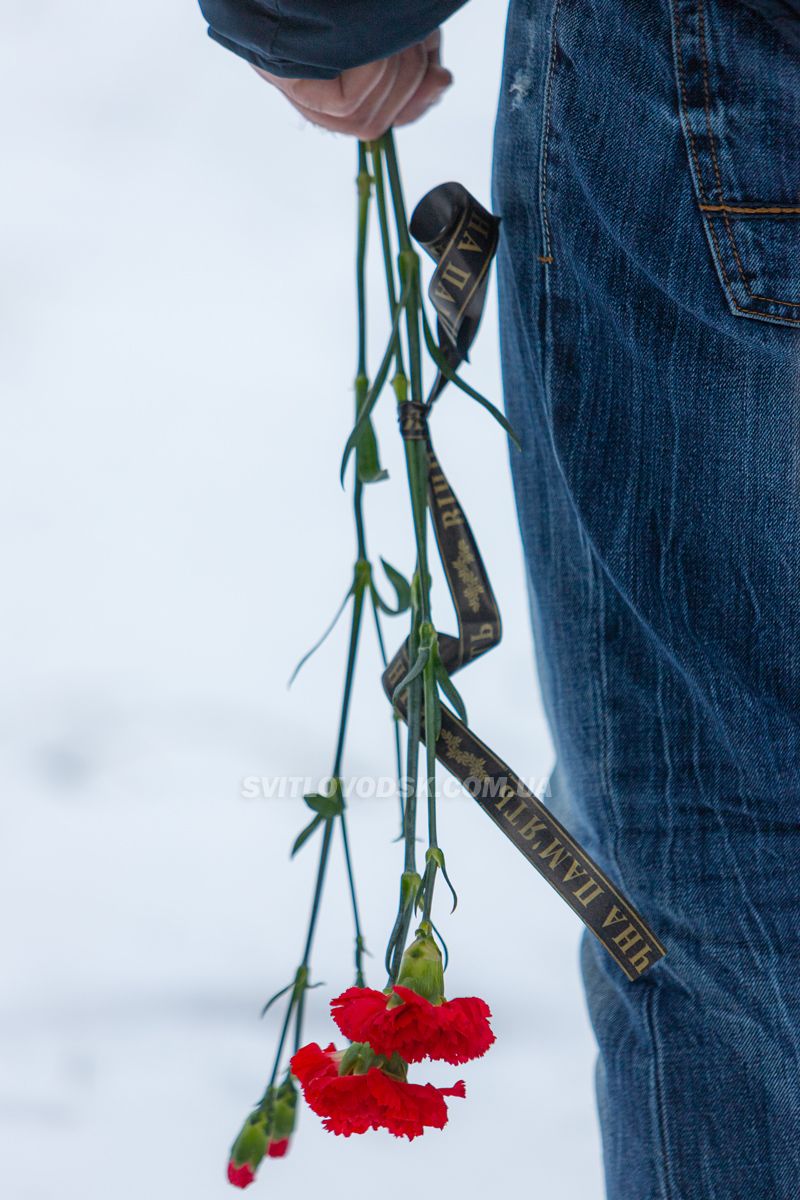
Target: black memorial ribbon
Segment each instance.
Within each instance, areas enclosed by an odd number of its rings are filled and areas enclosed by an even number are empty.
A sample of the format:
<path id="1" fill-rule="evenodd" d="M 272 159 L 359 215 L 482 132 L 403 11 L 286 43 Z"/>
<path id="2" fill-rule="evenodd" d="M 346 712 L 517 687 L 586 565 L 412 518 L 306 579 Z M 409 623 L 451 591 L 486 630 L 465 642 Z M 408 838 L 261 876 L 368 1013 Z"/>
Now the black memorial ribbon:
<path id="1" fill-rule="evenodd" d="M 438 319 L 439 353 L 450 371 L 440 371 L 426 404 L 404 402 L 399 411 L 402 437 L 426 442 L 429 504 L 437 546 L 457 616 L 458 636 L 438 633 L 439 657 L 450 675 L 496 646 L 501 638 L 500 614 L 484 564 L 465 515 L 442 470 L 433 449 L 428 428 L 428 413 L 451 375 L 465 359 L 477 331 L 484 304 L 489 269 L 497 247 L 499 219 L 485 209 L 458 183 L 445 183 L 427 194 L 414 211 L 409 230 L 437 264 L 428 291 Z M 442 704 L 441 731 L 436 744 L 436 757 L 460 782 L 511 841 L 559 893 L 600 941 L 629 979 L 636 980 L 667 952 L 643 919 L 598 866 L 512 770 L 468 728 L 455 712 Z M 406 642 L 386 667 L 382 684 L 390 698 L 409 670 Z M 407 717 L 403 695 L 394 701 L 403 717 Z"/>

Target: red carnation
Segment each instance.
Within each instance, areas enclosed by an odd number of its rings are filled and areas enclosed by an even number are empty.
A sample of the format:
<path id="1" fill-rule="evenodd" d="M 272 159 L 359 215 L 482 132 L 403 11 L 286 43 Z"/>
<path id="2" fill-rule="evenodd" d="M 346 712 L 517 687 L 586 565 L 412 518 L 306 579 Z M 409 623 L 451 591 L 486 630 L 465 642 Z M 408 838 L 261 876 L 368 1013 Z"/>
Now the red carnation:
<path id="1" fill-rule="evenodd" d="M 289 1146 L 289 1138 L 285 1137 L 277 1140 L 271 1139 L 268 1145 L 267 1156 L 276 1158 L 286 1156 Z"/>
<path id="2" fill-rule="evenodd" d="M 426 1128 L 443 1128 L 448 1118 L 445 1096 L 465 1096 L 465 1086 L 461 1080 L 451 1088 L 438 1088 L 430 1084 L 421 1085 L 408 1083 L 404 1076 L 406 1064 L 395 1057 L 388 1061 L 376 1057 L 367 1045 L 354 1045 L 344 1052 L 337 1052 L 332 1043 L 324 1050 L 315 1042 L 300 1049 L 291 1060 L 291 1070 L 302 1085 L 306 1100 L 313 1111 L 323 1118 L 323 1124 L 329 1131 L 345 1136 L 383 1127 L 398 1137 L 405 1136 L 410 1140 L 422 1134 Z"/>
<path id="3" fill-rule="evenodd" d="M 249 1164 L 245 1163 L 237 1167 L 232 1157 L 228 1164 L 227 1173 L 228 1180 L 232 1185 L 243 1189 L 250 1185 L 255 1179 L 255 1172 Z"/>
<path id="4" fill-rule="evenodd" d="M 418 1062 L 426 1058 L 461 1064 L 484 1055 L 495 1040 L 488 1022 L 491 1013 L 487 1004 L 478 997 L 460 998 L 435 1004 L 408 988 L 398 985 L 392 990 L 397 999 L 393 1004 L 391 995 L 373 989 L 352 987 L 331 1002 L 332 1017 L 341 1031 L 350 1040 L 367 1042 L 377 1054 L 390 1055 L 396 1053 L 409 1062 Z"/>

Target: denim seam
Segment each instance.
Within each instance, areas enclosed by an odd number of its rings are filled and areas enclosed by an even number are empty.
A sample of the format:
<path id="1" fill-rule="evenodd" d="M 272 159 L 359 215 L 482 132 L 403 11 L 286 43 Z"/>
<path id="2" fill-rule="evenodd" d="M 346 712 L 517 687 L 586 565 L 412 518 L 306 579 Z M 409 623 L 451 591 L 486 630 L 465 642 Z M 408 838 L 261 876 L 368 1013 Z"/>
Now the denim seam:
<path id="1" fill-rule="evenodd" d="M 594 550 L 587 538 L 587 550 L 589 557 L 594 616 L 595 648 L 598 688 L 593 688 L 593 698 L 595 702 L 595 725 L 598 741 L 601 786 L 611 812 L 613 824 L 610 854 L 622 887 L 626 885 L 620 861 L 618 840 L 621 823 L 608 768 L 610 739 L 610 708 L 608 702 L 608 682 L 603 641 L 606 609 L 603 591 L 603 581 L 594 556 Z M 594 604 L 594 596 L 600 597 Z"/>
<path id="2" fill-rule="evenodd" d="M 540 172 L 540 203 L 542 223 L 543 247 L 544 253 L 537 258 L 539 262 L 546 265 L 553 263 L 551 230 L 548 211 L 547 177 L 548 171 L 549 145 L 552 122 L 553 82 L 557 52 L 556 34 L 558 17 L 563 0 L 555 0 L 551 21 L 550 32 L 551 42 L 545 84 L 543 131 Z"/>
<path id="3" fill-rule="evenodd" d="M 701 200 L 707 201 L 700 161 L 689 113 L 685 68 L 682 43 L 682 26 L 678 0 L 670 0 L 674 23 L 675 50 L 679 90 L 679 101 L 691 157 L 693 161 Z M 800 326 L 800 319 L 764 312 L 756 308 L 747 308 L 740 304 L 734 295 L 715 227 L 715 219 L 704 209 L 705 222 L 724 281 L 729 301 L 737 311 L 747 315 L 751 315 L 774 324 L 788 324 Z"/>
<path id="4" fill-rule="evenodd" d="M 644 1007 L 647 1028 L 652 1048 L 653 1076 L 653 1096 L 655 1105 L 656 1131 L 661 1153 L 656 1165 L 664 1200 L 671 1200 L 676 1194 L 673 1189 L 671 1178 L 671 1158 L 668 1146 L 666 1108 L 664 1097 L 661 1050 L 656 1031 L 657 1027 L 654 1012 L 656 1000 L 656 987 L 650 987 L 644 998 Z"/>

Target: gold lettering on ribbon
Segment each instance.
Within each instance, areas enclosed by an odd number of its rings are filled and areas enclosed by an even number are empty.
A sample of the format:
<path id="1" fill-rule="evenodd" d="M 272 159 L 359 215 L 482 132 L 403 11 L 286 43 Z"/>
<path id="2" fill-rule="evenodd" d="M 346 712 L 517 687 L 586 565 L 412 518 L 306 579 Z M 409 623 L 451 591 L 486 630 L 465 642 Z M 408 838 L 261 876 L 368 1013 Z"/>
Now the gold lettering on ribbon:
<path id="1" fill-rule="evenodd" d="M 468 230 L 464 230 L 462 237 L 458 245 L 458 249 L 467 252 L 475 252 L 482 253 L 483 247 L 476 242 Z"/>
<path id="2" fill-rule="evenodd" d="M 650 964 L 650 955 L 653 949 L 649 944 L 637 945 L 644 940 L 640 933 L 630 921 L 627 913 L 616 905 L 612 905 L 610 910 L 603 922 L 603 928 L 613 927 L 620 924 L 625 924 L 625 928 L 614 937 L 613 941 L 627 958 L 631 967 L 640 975 Z M 631 954 L 635 947 L 635 953 Z"/>
<path id="3" fill-rule="evenodd" d="M 488 237 L 490 233 L 490 224 L 488 220 L 480 215 L 474 208 L 470 215 L 470 219 L 467 225 L 467 229 L 472 229 L 476 231 L 478 235 L 484 238 Z"/>
<path id="4" fill-rule="evenodd" d="M 566 871 L 564 878 L 564 882 L 569 882 L 575 878 L 588 874 L 586 870 L 580 866 L 577 859 L 573 859 L 573 865 Z"/>
<path id="5" fill-rule="evenodd" d="M 442 274 L 442 279 L 462 291 L 466 285 L 470 280 L 471 276 L 469 271 L 464 270 L 449 261 L 446 266 Z"/>
<path id="6" fill-rule="evenodd" d="M 626 914 L 615 905 L 612 904 L 611 908 L 603 923 L 603 929 L 623 922 L 628 919 Z"/>
<path id="7" fill-rule="evenodd" d="M 506 783 L 501 783 L 498 789 L 499 794 L 499 798 L 496 802 L 496 806 L 499 811 L 503 811 L 508 802 L 517 798 L 517 792 Z"/>
<path id="8" fill-rule="evenodd" d="M 573 892 L 573 896 L 586 908 L 599 896 L 603 893 L 604 889 L 590 876 L 589 879 Z"/>
<path id="9" fill-rule="evenodd" d="M 480 642 L 487 641 L 494 641 L 497 631 L 495 626 L 488 622 L 484 622 L 477 630 L 470 632 L 470 644 L 473 645 Z"/>
<path id="10" fill-rule="evenodd" d="M 444 528 L 451 528 L 465 525 L 464 517 L 457 500 L 434 457 L 430 453 L 428 462 L 430 467 L 429 480 L 429 486 L 435 500 L 438 509 L 442 510 L 442 523 Z"/>
<path id="11" fill-rule="evenodd" d="M 641 935 L 630 922 L 623 931 L 616 936 L 613 940 L 623 953 L 627 956 L 630 949 L 638 942 L 642 941 Z"/>
<path id="12" fill-rule="evenodd" d="M 480 612 L 480 599 L 484 594 L 485 590 L 478 575 L 474 569 L 476 559 L 466 539 L 462 537 L 457 543 L 458 555 L 451 563 L 463 588 L 462 597 L 472 612 Z"/>
<path id="13" fill-rule="evenodd" d="M 512 813 L 506 814 L 506 819 L 509 824 L 516 827 L 518 817 L 529 807 L 527 803 L 523 798 L 519 805 Z"/>
<path id="14" fill-rule="evenodd" d="M 481 782 L 487 778 L 485 758 L 480 758 L 473 753 L 463 749 L 461 738 L 448 730 L 442 730 L 439 741 L 444 744 L 445 751 L 453 761 L 469 771 L 469 777 Z"/>
<path id="15" fill-rule="evenodd" d="M 649 944 L 645 944 L 644 946 L 637 950 L 636 954 L 628 959 L 629 963 L 636 971 L 639 975 L 651 965 L 650 955 L 652 952 L 652 948 Z"/>
<path id="16" fill-rule="evenodd" d="M 539 857 L 547 862 L 548 867 L 552 870 L 556 869 L 564 858 L 569 857 L 568 853 L 564 848 L 558 839 L 553 839 L 548 847 L 539 852 Z"/>
<path id="17" fill-rule="evenodd" d="M 445 709 L 435 753 L 536 868 L 562 895 L 608 950 L 629 979 L 635 979 L 666 953 L 656 937 L 584 852 L 504 763 L 466 728 L 449 709 Z M 429 292 L 439 319 L 440 349 L 449 338 L 448 355 L 461 363 L 474 335 L 485 295 L 481 286 L 497 242 L 497 221 L 457 185 L 444 185 L 438 198 L 446 198 L 454 217 L 435 240 L 423 243 L 437 265 Z M 430 508 L 437 543 L 458 619 L 458 639 L 440 634 L 449 672 L 458 670 L 500 641 L 500 615 L 467 520 L 438 463 L 430 441 L 426 438 Z M 383 676 L 390 697 L 408 668 L 407 651 L 402 650 Z M 441 374 L 431 395 L 434 400 L 445 384 Z M 419 433 L 427 434 L 426 424 L 420 415 Z"/>
<path id="18" fill-rule="evenodd" d="M 546 823 L 537 816 L 533 815 L 530 819 L 520 830 L 520 835 L 525 841 L 530 841 L 535 837 L 537 833 L 547 828 Z M 540 842 L 537 842 L 533 849 L 537 848 Z"/>

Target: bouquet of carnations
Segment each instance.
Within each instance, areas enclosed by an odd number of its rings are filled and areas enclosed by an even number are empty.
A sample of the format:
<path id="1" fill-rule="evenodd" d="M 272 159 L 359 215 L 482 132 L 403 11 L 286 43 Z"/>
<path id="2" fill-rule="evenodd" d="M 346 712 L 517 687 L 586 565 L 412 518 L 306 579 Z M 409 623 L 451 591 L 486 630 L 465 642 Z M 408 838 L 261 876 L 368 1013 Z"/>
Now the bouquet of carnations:
<path id="1" fill-rule="evenodd" d="M 349 612 L 350 635 L 337 742 L 328 787 L 304 798 L 311 817 L 294 842 L 293 855 L 314 838 L 319 844 L 318 868 L 301 960 L 292 980 L 263 1009 L 284 1000 L 285 1010 L 272 1070 L 263 1095 L 233 1142 L 227 1176 L 235 1187 L 248 1187 L 265 1157 L 285 1156 L 295 1128 L 300 1093 L 328 1131 L 345 1136 L 380 1129 L 410 1139 L 447 1124 L 447 1099 L 466 1095 L 462 1079 L 444 1088 L 414 1078 L 410 1068 L 431 1059 L 459 1066 L 485 1054 L 494 1041 L 488 1004 L 479 997 L 446 998 L 446 954 L 433 918 L 434 889 L 440 875 L 457 903 L 437 835 L 436 788 L 437 763 L 442 764 L 585 922 L 632 981 L 664 954 L 664 947 L 600 869 L 513 772 L 470 730 L 466 710 L 451 676 L 498 643 L 501 631 L 499 611 L 472 531 L 433 450 L 428 423 L 434 404 L 450 384 L 480 404 L 517 442 L 503 414 L 458 374 L 476 334 L 484 304 L 488 274 L 498 241 L 499 221 L 458 184 L 446 183 L 427 193 L 408 222 L 392 132 L 376 142 L 358 145 L 356 287 L 358 337 L 354 424 L 345 446 L 341 474 L 351 481 L 357 553 L 352 581 L 336 619 Z M 349 840 L 343 776 L 345 741 L 358 650 L 366 611 L 371 610 L 383 659 L 383 684 L 393 711 L 404 855 L 396 917 L 387 941 L 383 989 L 365 986 L 364 944 Z M 337 832 L 342 838 L 354 928 L 354 984 L 330 1001 L 330 1014 L 344 1042 L 339 1046 L 303 1042 L 305 999 L 311 985 L 311 956 L 332 841 Z M 381 558 L 381 567 L 393 594 L 387 602 L 366 547 L 364 489 L 386 478 L 371 417 L 384 394 L 393 397 L 404 447 L 416 556 L 411 581 Z M 366 237 L 374 207 L 385 271 L 389 330 L 385 352 L 372 378 L 366 369 Z M 438 633 L 432 619 L 428 535 L 432 532 L 456 614 L 457 635 Z M 385 653 L 384 620 L 404 615 L 410 620 L 406 640 L 390 661 Z M 426 315 L 416 241 L 435 263 L 427 294 L 436 314 L 435 335 Z M 424 862 L 417 862 L 417 823 L 421 810 L 428 820 Z M 436 373 L 431 388 L 423 390 L 423 346 Z"/>

